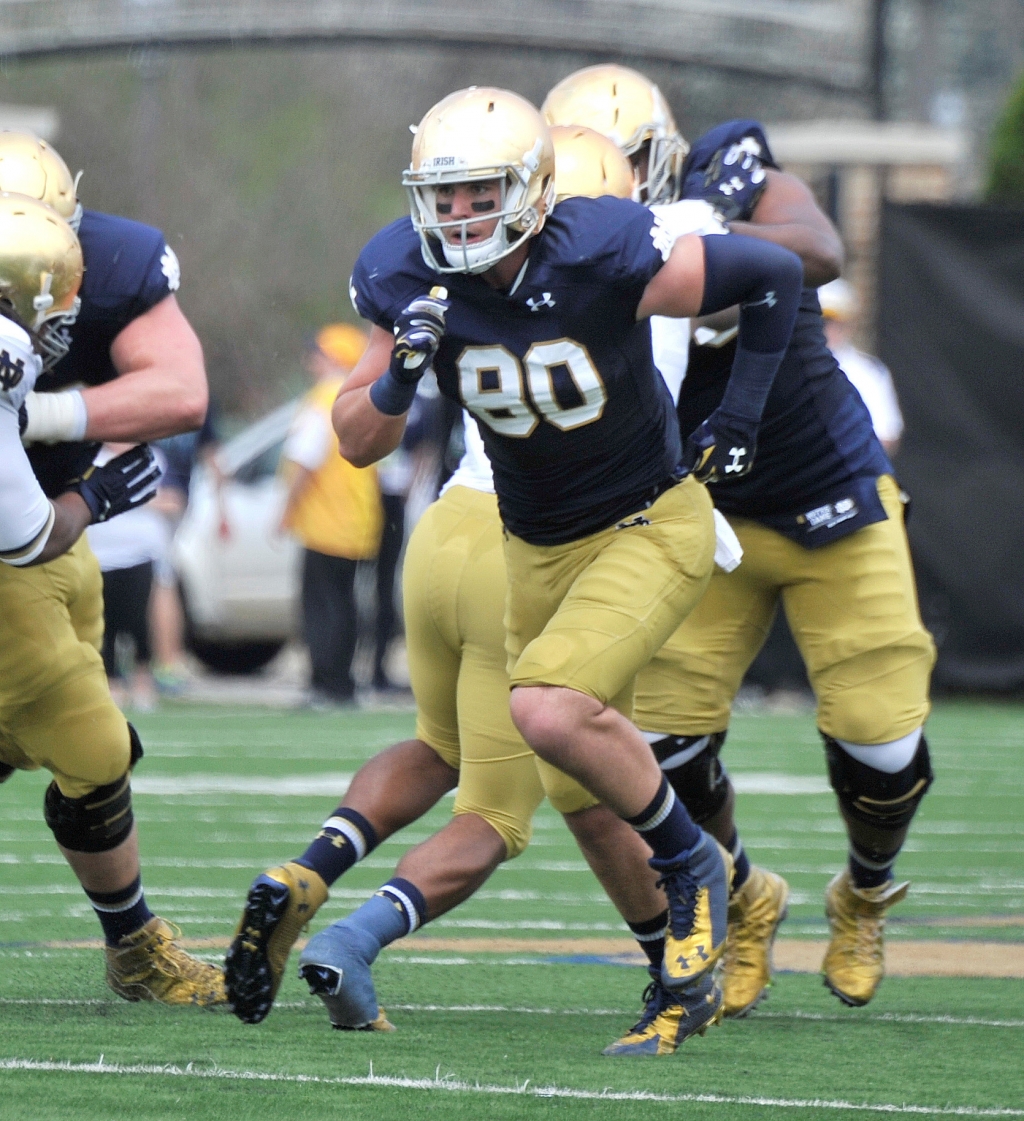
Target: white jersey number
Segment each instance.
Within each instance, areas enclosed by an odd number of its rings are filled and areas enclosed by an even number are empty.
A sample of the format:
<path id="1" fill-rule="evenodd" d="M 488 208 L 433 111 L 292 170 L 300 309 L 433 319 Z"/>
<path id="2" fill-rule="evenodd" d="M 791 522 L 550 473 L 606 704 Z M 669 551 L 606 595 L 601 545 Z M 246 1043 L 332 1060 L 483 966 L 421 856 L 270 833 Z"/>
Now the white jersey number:
<path id="1" fill-rule="evenodd" d="M 595 422 L 602 414 L 608 396 L 603 382 L 585 347 L 567 338 L 533 344 L 524 357 L 526 379 L 520 361 L 502 346 L 468 347 L 462 352 L 457 363 L 463 400 L 467 408 L 498 434 L 525 439 L 532 433 L 541 417 L 564 432 Z M 575 398 L 574 404 L 563 403 L 567 396 Z M 529 400 L 525 391 L 526 382 L 529 387 Z"/>

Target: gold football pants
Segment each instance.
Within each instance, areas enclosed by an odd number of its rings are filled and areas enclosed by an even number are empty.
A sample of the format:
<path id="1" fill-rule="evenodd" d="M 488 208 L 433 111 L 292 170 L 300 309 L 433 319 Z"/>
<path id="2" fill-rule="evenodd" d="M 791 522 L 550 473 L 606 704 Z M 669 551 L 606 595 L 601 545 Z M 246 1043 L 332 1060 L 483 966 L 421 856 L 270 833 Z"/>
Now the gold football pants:
<path id="1" fill-rule="evenodd" d="M 632 717 L 634 678 L 697 603 L 711 578 L 715 541 L 711 501 L 705 488 L 689 477 L 663 493 L 651 507 L 582 540 L 554 546 L 533 545 L 507 534 L 505 550 L 508 578 L 506 613 L 507 645 L 512 686 L 562 686 L 588 695 Z"/>
<path id="2" fill-rule="evenodd" d="M 103 633 L 102 577 L 84 534 L 69 552 L 46 564 L 24 568 L 0 565 L 0 761 L 19 769 L 45 768 L 52 773 L 63 795 L 78 799 L 121 778 L 129 770 L 130 744 L 126 720 L 111 700 L 100 652 Z"/>
<path id="3" fill-rule="evenodd" d="M 633 715 L 633 688 L 636 675 L 698 601 L 710 578 L 715 542 L 711 502 L 704 487 L 689 478 L 662 495 L 650 508 L 582 541 L 556 546 L 533 546 L 509 534 L 506 540 L 509 591 L 506 612 L 507 641 L 512 685 L 554 685 L 578 690 L 618 709 L 629 718 Z M 573 813 L 597 804 L 597 800 L 573 779 L 538 758 L 537 767 L 550 803 L 562 813 Z"/>
<path id="4" fill-rule="evenodd" d="M 403 570 L 404 609 L 410 678 L 417 705 L 417 735 L 461 774 L 453 813 L 474 813 L 488 822 L 505 841 L 508 859 L 520 854 L 530 841 L 532 817 L 543 796 L 532 753 L 513 726 L 509 711 L 509 680 L 505 662 L 503 614 L 505 579 L 501 524 L 494 496 L 455 485 L 427 510 L 410 537 Z"/>
<path id="5" fill-rule="evenodd" d="M 740 566 L 729 574 L 716 569 L 704 598 L 638 676 L 633 719 L 645 731 L 679 735 L 701 735 L 724 730 L 728 726 L 731 704 L 745 673 L 766 638 L 780 598 L 808 671 L 817 700 L 817 724 L 826 735 L 858 744 L 877 744 L 900 738 L 923 725 L 929 711 L 928 686 L 935 655 L 934 644 L 921 622 L 898 488 L 887 475 L 877 485 L 889 519 L 868 526 L 826 546 L 809 550 L 750 519 L 729 518 L 745 551 Z"/>

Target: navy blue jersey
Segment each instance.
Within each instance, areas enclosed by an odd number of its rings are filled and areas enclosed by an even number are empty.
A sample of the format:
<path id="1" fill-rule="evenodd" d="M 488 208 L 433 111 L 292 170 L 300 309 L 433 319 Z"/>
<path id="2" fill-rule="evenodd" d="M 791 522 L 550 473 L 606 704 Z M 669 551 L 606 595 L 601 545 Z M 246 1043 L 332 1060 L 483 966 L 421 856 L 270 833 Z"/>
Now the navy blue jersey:
<path id="1" fill-rule="evenodd" d="M 668 248 L 657 218 L 648 210 L 627 200 L 609 198 L 565 200 L 554 209 L 541 233 L 532 241 L 525 271 L 509 293 L 498 292 L 477 275 L 453 274 L 441 277 L 424 263 L 418 236 L 407 218 L 386 227 L 364 247 L 353 275 L 353 298 L 359 313 L 387 331 L 412 299 L 443 283 L 451 301 L 444 338 L 433 365 L 442 394 L 467 407 L 476 416 L 492 466 L 502 519 L 511 532 L 535 544 L 559 544 L 592 534 L 649 503 L 671 480 L 681 457 L 679 430 L 668 389 L 653 365 L 649 323 L 636 321 L 636 311 L 646 285 L 662 266 Z"/>
<path id="2" fill-rule="evenodd" d="M 877 477 L 893 470 L 874 432 L 868 411 L 826 345 L 816 290 L 804 289 L 791 340 L 768 397 L 757 439 L 757 450 L 751 472 L 739 479 L 721 479 L 710 487 L 716 505 L 724 514 L 755 519 L 812 548 L 886 518 L 874 484 Z M 718 406 L 730 376 L 735 343 L 719 348 L 691 345 L 688 368 L 678 402 L 679 428 L 685 438 Z M 718 127 L 695 143 L 692 152 L 703 153 L 706 161 L 721 146 L 741 140 L 757 123 L 737 120 Z M 776 166 L 761 131 L 764 163 Z M 697 195 L 697 180 L 690 180 L 687 186 Z"/>
<path id="3" fill-rule="evenodd" d="M 79 234 L 86 268 L 80 293 L 81 309 L 69 332 L 72 343 L 66 356 L 37 380 L 36 391 L 43 392 L 103 384 L 118 376 L 110 355 L 111 344 L 122 329 L 178 288 L 180 276 L 177 259 L 160 230 L 120 217 L 84 210 Z M 27 450 L 35 472 L 47 496 L 53 497 L 65 490 L 67 481 L 80 475 L 91 464 L 99 445 L 93 442 L 32 446 Z"/>

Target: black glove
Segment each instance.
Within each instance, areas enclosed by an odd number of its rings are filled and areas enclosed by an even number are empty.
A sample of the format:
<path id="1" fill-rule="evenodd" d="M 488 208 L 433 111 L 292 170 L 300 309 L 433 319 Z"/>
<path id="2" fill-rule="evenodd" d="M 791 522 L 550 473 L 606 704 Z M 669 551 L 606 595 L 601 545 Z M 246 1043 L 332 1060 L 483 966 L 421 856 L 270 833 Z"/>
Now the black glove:
<path id="1" fill-rule="evenodd" d="M 705 172 L 700 196 L 713 206 L 725 221 L 749 221 L 757 203 L 767 186 L 767 176 L 760 158 L 762 149 L 760 143 L 751 135 L 740 141 L 719 149 L 712 157 Z"/>
<path id="2" fill-rule="evenodd" d="M 140 444 L 101 466 L 91 466 L 78 480 L 74 480 L 70 489 L 79 493 L 90 509 L 93 524 L 100 523 L 144 504 L 155 497 L 161 473 L 153 452 L 147 444 Z"/>
<path id="3" fill-rule="evenodd" d="M 390 363 L 391 374 L 397 381 L 407 384 L 414 384 L 425 374 L 439 347 L 445 331 L 445 316 L 450 306 L 445 288 L 435 287 L 428 296 L 421 296 L 411 302 L 395 321 L 394 330 L 395 340 Z"/>
<path id="4" fill-rule="evenodd" d="M 724 415 L 717 410 L 687 438 L 683 462 L 699 482 L 710 483 L 741 477 L 751 470 L 756 450 L 756 424 Z"/>

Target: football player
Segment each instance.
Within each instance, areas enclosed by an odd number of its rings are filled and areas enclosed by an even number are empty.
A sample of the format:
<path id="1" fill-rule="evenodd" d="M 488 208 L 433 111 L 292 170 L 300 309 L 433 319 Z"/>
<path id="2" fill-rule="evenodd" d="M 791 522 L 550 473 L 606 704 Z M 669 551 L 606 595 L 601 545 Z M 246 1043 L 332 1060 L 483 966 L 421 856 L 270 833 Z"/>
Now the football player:
<path id="1" fill-rule="evenodd" d="M 55 776 L 45 795 L 45 819 L 98 915 L 106 940 L 107 984 L 124 999 L 213 1005 L 224 1000 L 222 972 L 189 956 L 175 943 L 173 929 L 149 910 L 142 888 L 130 785 L 131 769 L 143 753 L 139 737 L 111 700 L 99 652 L 103 623 L 101 574 L 83 536 L 60 557 L 33 567 L 0 567 L 0 758 L 4 770 L 46 768 Z M 68 501 L 60 496 L 76 490 L 88 501 L 93 458 L 102 440 L 137 442 L 197 427 L 207 404 L 202 348 L 173 298 L 179 279 L 176 258 L 158 231 L 123 219 L 80 209 L 69 169 L 51 148 L 26 133 L 4 132 L 0 134 L 0 190 L 18 192 L 52 206 L 78 228 L 85 271 L 76 318 L 73 308 L 29 330 L 43 366 L 21 405 L 22 435 L 36 479 L 56 508 Z M 33 308 L 44 309 L 53 294 L 52 290 L 29 296 Z M 34 253 L 33 231 L 22 248 Z"/>
<path id="2" fill-rule="evenodd" d="M 641 833 L 654 852 L 670 911 L 661 979 L 667 989 L 681 992 L 712 984 L 710 972 L 723 950 L 731 857 L 694 824 L 660 772 L 650 749 L 623 712 L 631 712 L 633 677 L 701 596 L 709 578 L 715 549 L 711 504 L 699 481 L 719 472 L 746 474 L 753 455 L 761 411 L 795 317 L 802 274 L 797 256 L 755 238 L 678 235 L 668 219 L 627 200 L 569 198 L 551 213 L 553 163 L 550 135 L 538 111 L 513 93 L 488 88 L 459 91 L 433 107 L 416 130 L 411 165 L 405 176 L 413 213 L 379 233 L 361 253 L 352 281 L 356 307 L 376 324 L 368 350 L 334 407 L 342 455 L 361 465 L 376 461 L 398 442 L 419 377 L 433 364 L 441 391 L 473 412 L 490 459 L 504 528 L 507 577 L 506 625 L 513 722 L 540 757 L 571 775 Z M 693 431 L 683 453 L 668 394 L 652 363 L 647 318 L 653 314 L 684 316 L 740 303 L 742 341 L 721 407 Z"/>
<path id="3" fill-rule="evenodd" d="M 345 798 L 303 855 L 258 877 L 250 889 L 242 919 L 226 960 L 226 984 L 235 1014 L 247 1022 L 259 1022 L 270 1012 L 293 942 L 327 896 L 329 885 L 385 838 L 419 817 L 458 783 L 454 822 L 406 856 L 366 909 L 316 936 L 303 953 L 301 970 L 312 990 L 322 995 L 336 1026 L 385 1030 L 392 1027 L 377 1003 L 369 968 L 382 945 L 443 913 L 477 889 L 499 862 L 517 855 L 529 841 L 531 816 L 541 796 L 534 757 L 510 721 L 503 621 L 505 572 L 500 521 L 490 468 L 477 427 L 466 413 L 466 454 L 440 497 L 419 522 L 408 545 L 403 585 L 411 684 L 418 704 L 417 739 L 398 744 L 369 761 L 356 775 Z M 557 159 L 556 200 L 573 195 L 630 197 L 634 182 L 629 164 L 610 141 L 589 129 L 552 130 Z M 716 1017 L 721 1001 L 717 986 L 705 986 L 687 1011 L 678 996 L 670 997 L 678 1024 L 675 1045 Z M 626 834 L 619 851 L 623 878 L 649 876 L 648 850 L 633 830 L 623 825 Z M 347 948 L 351 938 L 362 952 L 353 956 Z M 361 927 L 373 923 L 374 941 Z M 340 986 L 340 972 L 347 971 L 348 984 Z"/>
<path id="4" fill-rule="evenodd" d="M 770 979 L 770 942 L 785 911 L 787 888 L 781 877 L 748 864 L 733 821 L 734 792 L 719 759 L 732 698 L 764 639 L 780 599 L 809 667 L 830 774 L 851 841 L 848 867 L 829 884 L 825 906 L 833 933 L 824 963 L 825 984 L 845 1003 L 858 1006 L 870 1000 L 883 976 L 883 921 L 886 910 L 905 896 L 909 884 L 896 884 L 891 869 L 932 775 L 923 729 L 934 648 L 920 621 L 898 487 L 862 404 L 826 349 L 817 299 L 811 287 L 838 276 L 842 246 L 805 185 L 778 169 L 757 121 L 733 121 L 717 127 L 696 143 L 683 170 L 683 194 L 710 201 L 734 230 L 775 241 L 801 254 L 807 283 L 790 346 L 765 407 L 756 468 L 741 482 L 724 474 L 710 482 L 717 506 L 727 514 L 743 545 L 745 562 L 735 574 L 716 573 L 702 603 L 650 663 L 638 681 L 635 716 L 691 814 L 734 852 L 736 865 L 724 979 L 726 1015 L 743 1015 L 760 1000 Z M 729 374 L 734 335 L 708 330 L 712 345 L 695 347 L 677 408 L 682 432 L 714 406 Z M 580 844 L 602 850 L 601 810 L 577 822 Z M 560 83 L 579 92 L 588 70 Z M 595 106 L 607 100 L 603 85 L 593 93 Z"/>
<path id="5" fill-rule="evenodd" d="M 82 271 L 81 250 L 73 230 L 46 205 L 23 196 L 0 194 L 0 562 L 16 568 L 42 564 L 59 557 L 75 544 L 87 525 L 104 521 L 151 499 L 155 495 L 158 472 L 152 452 L 145 445 L 131 450 L 103 467 L 95 468 L 72 489 L 50 501 L 43 492 L 33 472 L 20 439 L 20 411 L 44 364 L 33 344 L 33 337 L 51 330 L 76 314 Z M 13 771 L 0 767 L 0 782 Z"/>

